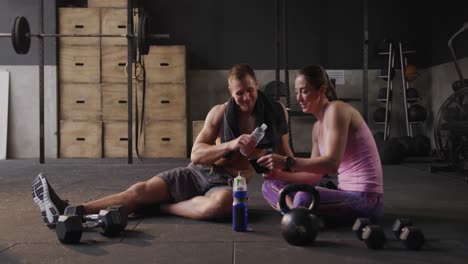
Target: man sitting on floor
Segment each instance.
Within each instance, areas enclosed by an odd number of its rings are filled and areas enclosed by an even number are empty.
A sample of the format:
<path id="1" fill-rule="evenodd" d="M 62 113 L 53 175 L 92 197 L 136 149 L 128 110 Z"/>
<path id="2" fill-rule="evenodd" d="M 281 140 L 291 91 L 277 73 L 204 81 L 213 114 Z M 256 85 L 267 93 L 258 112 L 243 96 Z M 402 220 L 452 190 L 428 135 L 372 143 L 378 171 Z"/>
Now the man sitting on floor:
<path id="1" fill-rule="evenodd" d="M 258 82 L 252 68 L 245 64 L 236 64 L 230 70 L 228 76 L 228 86 L 231 96 L 227 102 L 213 107 L 206 117 L 204 126 L 194 143 L 191 155 L 191 163 L 186 167 L 177 168 L 163 172 L 146 181 L 136 183 L 123 192 L 111 195 L 83 204 L 86 214 L 94 214 L 112 205 L 123 205 L 127 207 L 129 213 L 137 212 L 147 207 L 158 205 L 160 212 L 194 219 L 205 220 L 224 218 L 231 215 L 232 197 L 232 190 L 228 183 L 241 170 L 247 179 L 256 174 L 247 158 L 263 156 L 268 148 L 281 155 L 292 156 L 292 152 L 289 146 L 289 137 L 286 120 L 286 112 L 281 104 L 266 97 L 258 88 Z M 45 223 L 50 227 L 54 227 L 59 215 L 63 213 L 68 202 L 60 199 L 48 182 L 45 175 L 41 173 L 34 180 L 32 193 L 34 200 L 40 209 Z M 254 129 L 264 123 L 268 125 L 265 135 L 258 145 L 250 134 Z M 241 147 L 248 155 L 244 156 L 239 152 Z"/>

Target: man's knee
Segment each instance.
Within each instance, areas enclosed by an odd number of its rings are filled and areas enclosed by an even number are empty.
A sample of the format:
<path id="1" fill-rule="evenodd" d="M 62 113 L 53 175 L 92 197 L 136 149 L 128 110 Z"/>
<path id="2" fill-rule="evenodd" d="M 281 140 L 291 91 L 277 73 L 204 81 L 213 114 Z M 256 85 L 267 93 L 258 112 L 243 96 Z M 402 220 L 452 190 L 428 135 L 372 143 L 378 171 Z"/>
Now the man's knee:
<path id="1" fill-rule="evenodd" d="M 142 197 L 146 194 L 147 190 L 147 182 L 138 182 L 134 184 L 127 189 L 126 192 L 130 199 L 135 200 Z"/>
<path id="2" fill-rule="evenodd" d="M 155 176 L 149 180 L 137 183 L 129 187 L 125 192 L 129 199 L 137 203 L 158 203 L 167 201 L 170 199 L 170 195 L 168 192 L 168 188 L 166 183 L 161 177 Z"/>
<path id="3" fill-rule="evenodd" d="M 232 203 L 233 201 L 231 192 L 227 190 L 220 190 L 210 195 L 208 202 L 202 208 L 200 213 L 201 219 L 209 220 L 210 219 L 216 219 L 228 217 L 232 214 Z"/>

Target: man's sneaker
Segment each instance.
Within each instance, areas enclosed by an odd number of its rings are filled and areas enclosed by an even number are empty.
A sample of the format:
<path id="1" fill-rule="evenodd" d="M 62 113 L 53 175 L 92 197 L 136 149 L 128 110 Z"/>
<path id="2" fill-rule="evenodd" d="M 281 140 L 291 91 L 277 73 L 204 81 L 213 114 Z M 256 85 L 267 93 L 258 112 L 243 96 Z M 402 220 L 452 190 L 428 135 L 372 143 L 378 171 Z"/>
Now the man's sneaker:
<path id="1" fill-rule="evenodd" d="M 49 228 L 54 228 L 59 216 L 59 215 L 63 214 L 65 207 L 68 206 L 68 202 L 60 199 L 49 184 L 44 174 L 40 172 L 36 177 L 32 185 L 32 196 L 34 201 L 40 209 L 44 221 Z"/>

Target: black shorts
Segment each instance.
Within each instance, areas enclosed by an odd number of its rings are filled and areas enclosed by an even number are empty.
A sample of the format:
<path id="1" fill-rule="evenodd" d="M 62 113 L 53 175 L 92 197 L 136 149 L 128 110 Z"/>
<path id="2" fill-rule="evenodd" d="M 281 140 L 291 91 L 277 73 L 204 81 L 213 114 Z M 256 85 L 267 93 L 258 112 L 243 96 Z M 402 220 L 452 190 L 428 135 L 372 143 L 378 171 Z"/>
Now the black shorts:
<path id="1" fill-rule="evenodd" d="M 166 171 L 159 174 L 156 176 L 162 178 L 167 184 L 169 193 L 172 197 L 172 202 L 178 202 L 187 200 L 197 196 L 208 195 L 217 190 L 223 189 L 232 190 L 230 183 L 232 176 L 221 167 L 214 165 L 207 166 L 205 165 L 195 165 L 191 163 L 186 167 L 181 167 Z"/>

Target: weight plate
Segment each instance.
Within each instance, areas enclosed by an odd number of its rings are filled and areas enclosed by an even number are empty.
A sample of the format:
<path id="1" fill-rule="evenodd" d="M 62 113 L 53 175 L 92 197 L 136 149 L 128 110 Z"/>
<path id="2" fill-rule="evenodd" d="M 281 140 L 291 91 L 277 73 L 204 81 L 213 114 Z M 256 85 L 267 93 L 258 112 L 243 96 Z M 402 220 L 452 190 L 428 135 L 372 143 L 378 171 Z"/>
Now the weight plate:
<path id="1" fill-rule="evenodd" d="M 142 55 L 146 55 L 149 53 L 150 45 L 150 31 L 151 33 L 150 26 L 150 21 L 148 17 L 146 16 L 142 16 L 139 20 L 138 31 L 137 36 L 138 34 L 138 45 L 139 53 Z"/>
<path id="2" fill-rule="evenodd" d="M 29 52 L 30 48 L 31 38 L 30 33 L 30 29 L 29 24 L 26 18 L 21 16 L 19 16 L 15 18 L 15 19 L 12 30 L 11 37 L 12 42 L 14 49 L 17 54 L 26 54 Z"/>

